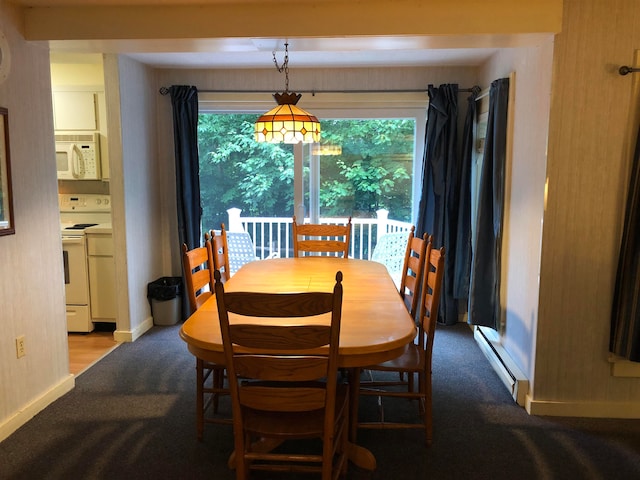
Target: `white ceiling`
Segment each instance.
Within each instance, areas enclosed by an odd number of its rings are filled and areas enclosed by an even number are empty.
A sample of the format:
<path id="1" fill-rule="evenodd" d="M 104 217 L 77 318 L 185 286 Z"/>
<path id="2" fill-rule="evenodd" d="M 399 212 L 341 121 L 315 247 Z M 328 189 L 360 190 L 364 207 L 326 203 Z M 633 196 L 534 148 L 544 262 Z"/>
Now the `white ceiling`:
<path id="1" fill-rule="evenodd" d="M 406 50 L 377 50 L 369 47 L 369 49 L 332 51 L 322 50 L 289 51 L 289 64 L 291 68 L 302 67 L 358 67 L 456 65 L 477 65 L 483 63 L 496 49 Z M 273 52 L 257 51 L 227 52 L 212 51 L 208 52 L 168 52 L 146 53 L 129 53 L 130 56 L 139 61 L 156 67 L 177 68 L 234 68 L 262 68 L 275 67 Z M 275 56 L 279 66 L 283 64 L 284 49 L 275 51 Z"/>
<path id="2" fill-rule="evenodd" d="M 50 45 L 53 53 L 120 53 L 125 54 L 143 63 L 160 68 L 275 68 L 273 51 L 280 66 L 283 62 L 285 40 L 289 45 L 289 64 L 291 68 L 336 67 L 425 66 L 476 66 L 482 64 L 496 51 L 497 47 L 460 48 L 456 45 L 461 43 L 459 38 L 451 38 L 448 43 L 455 46 L 449 48 L 442 38 L 435 42 L 428 37 L 343 37 L 339 38 L 311 38 L 277 39 L 234 38 L 163 40 L 123 40 L 51 41 Z"/>

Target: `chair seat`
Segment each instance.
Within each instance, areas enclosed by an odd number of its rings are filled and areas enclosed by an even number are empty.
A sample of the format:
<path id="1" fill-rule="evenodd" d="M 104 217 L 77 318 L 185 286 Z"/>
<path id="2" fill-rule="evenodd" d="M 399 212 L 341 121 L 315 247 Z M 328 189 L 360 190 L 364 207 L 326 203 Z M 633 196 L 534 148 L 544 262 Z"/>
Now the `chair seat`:
<path id="1" fill-rule="evenodd" d="M 411 343 L 406 346 L 404 351 L 401 356 L 389 361 L 375 365 L 366 367 L 364 368 L 370 370 L 389 371 L 419 371 L 423 369 L 425 358 L 424 351 L 418 345 Z"/>
<path id="2" fill-rule="evenodd" d="M 322 434 L 324 427 L 324 409 L 312 411 L 298 412 L 268 412 L 260 410 L 244 409 L 245 430 L 259 436 L 266 437 L 275 437 L 283 439 L 289 438 L 315 438 Z M 336 411 L 335 418 L 337 422 L 348 407 L 348 386 L 342 384 L 337 386 Z"/>

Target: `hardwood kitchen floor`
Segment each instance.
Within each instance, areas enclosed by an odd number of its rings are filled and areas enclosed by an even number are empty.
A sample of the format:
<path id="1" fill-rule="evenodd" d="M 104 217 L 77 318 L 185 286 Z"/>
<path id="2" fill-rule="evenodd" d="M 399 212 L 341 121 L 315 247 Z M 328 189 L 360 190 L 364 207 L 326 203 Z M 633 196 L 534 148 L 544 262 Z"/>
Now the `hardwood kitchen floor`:
<path id="1" fill-rule="evenodd" d="M 120 344 L 113 339 L 113 332 L 109 331 L 104 331 L 96 330 L 88 334 L 74 333 L 68 333 L 69 356 L 70 374 L 79 375 L 99 360 L 109 353 Z"/>

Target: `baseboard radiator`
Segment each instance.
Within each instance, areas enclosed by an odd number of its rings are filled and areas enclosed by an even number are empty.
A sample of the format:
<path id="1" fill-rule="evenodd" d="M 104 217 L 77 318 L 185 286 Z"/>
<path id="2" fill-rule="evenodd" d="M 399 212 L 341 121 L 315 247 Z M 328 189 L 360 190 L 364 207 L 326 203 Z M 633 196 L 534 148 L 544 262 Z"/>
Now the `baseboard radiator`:
<path id="1" fill-rule="evenodd" d="M 525 400 L 528 392 L 529 384 L 528 380 L 521 371 L 515 364 L 504 348 L 500 344 L 496 332 L 488 327 L 474 326 L 474 338 L 482 351 L 500 378 L 503 382 L 518 405 L 525 406 Z"/>

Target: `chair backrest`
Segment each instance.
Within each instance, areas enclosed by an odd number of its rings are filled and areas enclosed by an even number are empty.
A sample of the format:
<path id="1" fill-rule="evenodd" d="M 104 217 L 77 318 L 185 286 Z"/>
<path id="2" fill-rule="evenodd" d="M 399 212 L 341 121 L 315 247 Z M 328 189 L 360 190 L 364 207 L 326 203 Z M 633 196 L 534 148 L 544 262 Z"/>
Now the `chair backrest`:
<path id="1" fill-rule="evenodd" d="M 445 248 L 433 249 L 430 241 L 427 250 L 427 255 L 428 259 L 425 265 L 425 271 L 422 284 L 422 298 L 420 311 L 419 334 L 419 340 L 426 353 L 425 359 L 430 372 L 433 343 L 440 300 L 444 273 Z"/>
<path id="2" fill-rule="evenodd" d="M 210 247 L 211 245 L 211 254 L 215 271 L 218 270 L 221 272 L 221 277 L 223 282 L 227 281 L 231 276 L 229 257 L 229 249 L 227 241 L 227 234 L 224 223 L 221 226 L 220 233 L 218 234 L 212 229 L 210 233 L 211 237 Z M 212 285 L 213 283 L 213 276 L 212 278 Z"/>
<path id="3" fill-rule="evenodd" d="M 191 313 L 195 312 L 213 293 L 212 273 L 214 269 L 210 254 L 210 242 L 209 235 L 205 233 L 205 246 L 195 248 L 190 251 L 185 243 L 182 247 L 182 257 L 185 282 Z"/>
<path id="4" fill-rule="evenodd" d="M 385 266 L 399 289 L 401 281 L 401 277 L 403 270 L 407 243 L 410 231 L 401 231 L 383 234 L 378 240 L 372 253 L 371 260 L 381 263 Z"/>
<path id="5" fill-rule="evenodd" d="M 351 217 L 349 217 L 346 225 L 322 224 L 302 224 L 298 225 L 294 215 L 292 224 L 293 234 L 293 239 L 294 257 L 302 256 L 302 252 L 314 252 L 330 254 L 334 256 L 341 254 L 344 258 L 348 257 L 351 233 Z"/>
<path id="6" fill-rule="evenodd" d="M 277 412 L 308 412 L 324 408 L 324 440 L 333 442 L 333 434 L 338 367 L 338 354 L 342 298 L 342 272 L 337 272 L 335 285 L 332 293 L 317 292 L 289 293 L 225 292 L 219 273 L 215 271 L 215 291 L 233 410 L 235 452 L 244 452 L 243 424 L 247 409 L 251 410 L 253 418 L 256 411 Z M 329 313 L 330 320 L 321 317 L 314 321 L 287 321 L 285 325 L 275 325 L 268 321 L 256 323 L 255 318 L 291 318 L 316 316 Z M 233 324 L 229 322 L 229 313 L 235 314 Z M 241 316 L 254 317 L 244 321 Z M 313 382 L 320 379 L 327 381 Z"/>
<path id="7" fill-rule="evenodd" d="M 249 234 L 245 232 L 226 232 L 229 255 L 230 276 L 232 275 L 246 263 L 257 260 L 254 244 Z"/>
<path id="8" fill-rule="evenodd" d="M 405 253 L 399 291 L 411 315 L 415 318 L 420 298 L 419 294 L 419 290 L 425 267 L 427 248 L 430 237 L 425 233 L 422 238 L 414 236 L 415 227 L 412 226 L 408 236 Z"/>

